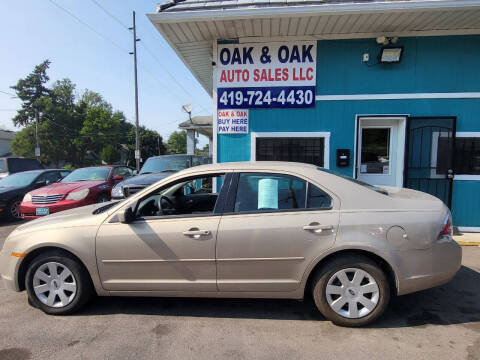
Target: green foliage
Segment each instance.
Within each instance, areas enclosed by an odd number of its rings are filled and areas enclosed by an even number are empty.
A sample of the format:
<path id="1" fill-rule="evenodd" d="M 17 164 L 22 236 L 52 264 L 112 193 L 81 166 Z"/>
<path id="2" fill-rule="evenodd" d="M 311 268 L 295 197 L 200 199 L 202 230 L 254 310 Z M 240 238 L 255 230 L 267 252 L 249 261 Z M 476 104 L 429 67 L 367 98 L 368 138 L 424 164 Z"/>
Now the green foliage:
<path id="1" fill-rule="evenodd" d="M 47 88 L 45 84 L 49 79 L 46 72 L 51 62 L 47 60 L 35 67 L 34 71 L 24 79 L 20 79 L 13 88 L 22 101 L 22 107 L 12 120 L 16 126 L 25 126 L 21 131 L 17 132 L 11 146 L 14 154 L 19 156 L 34 157 L 35 139 L 35 113 L 39 112 L 39 135 L 41 151 L 40 162 L 57 166 L 62 162 L 66 162 L 74 168 L 101 161 L 112 163 L 120 161 L 120 148 L 126 148 L 129 152 L 126 158 L 129 164 L 134 163 L 135 135 L 135 127 L 129 123 L 122 112 L 113 110 L 111 105 L 99 94 L 86 89 L 79 97 L 75 95 L 75 86 L 70 79 L 64 79 L 54 82 L 51 88 Z M 143 159 L 153 155 L 164 154 L 166 150 L 161 137 L 157 132 L 141 127 L 140 132 L 140 142 Z"/>
<path id="2" fill-rule="evenodd" d="M 41 106 L 38 102 L 39 99 L 49 94 L 49 90 L 45 87 L 45 83 L 48 82 L 49 78 L 46 73 L 47 70 L 51 62 L 46 60 L 35 67 L 32 73 L 31 73 L 24 79 L 20 79 L 17 84 L 10 87 L 15 91 L 17 96 L 23 101 L 22 106 L 20 110 L 18 110 L 17 115 L 12 119 L 15 125 L 19 125 L 23 126 L 34 122 L 36 112 L 42 110 Z"/>
<path id="3" fill-rule="evenodd" d="M 63 166 L 63 169 L 70 170 L 72 171 L 76 169 L 76 167 L 75 167 L 71 164 L 65 164 L 67 165 Z"/>
<path id="4" fill-rule="evenodd" d="M 165 145 L 161 136 L 158 132 L 148 129 L 143 126 L 139 126 L 139 141 L 140 143 L 141 155 L 144 161 L 149 157 L 158 155 L 162 155 L 166 153 Z M 128 132 L 128 147 L 132 155 L 134 155 L 135 147 L 135 128 L 133 125 Z M 132 156 L 131 160 L 134 162 L 134 158 Z"/>
<path id="5" fill-rule="evenodd" d="M 110 164 L 114 163 L 118 161 L 120 157 L 120 153 L 117 147 L 111 144 L 108 144 L 101 150 L 100 154 L 100 158 L 102 162 L 106 164 Z"/>
<path id="6" fill-rule="evenodd" d="M 209 154 L 209 144 L 207 144 L 201 149 L 195 149 L 195 155 L 204 156 L 208 156 Z"/>
<path id="7" fill-rule="evenodd" d="M 186 140 L 186 131 L 182 130 L 183 131 L 174 131 L 170 136 L 168 140 L 166 145 L 168 153 L 171 154 L 186 154 L 187 149 Z"/>

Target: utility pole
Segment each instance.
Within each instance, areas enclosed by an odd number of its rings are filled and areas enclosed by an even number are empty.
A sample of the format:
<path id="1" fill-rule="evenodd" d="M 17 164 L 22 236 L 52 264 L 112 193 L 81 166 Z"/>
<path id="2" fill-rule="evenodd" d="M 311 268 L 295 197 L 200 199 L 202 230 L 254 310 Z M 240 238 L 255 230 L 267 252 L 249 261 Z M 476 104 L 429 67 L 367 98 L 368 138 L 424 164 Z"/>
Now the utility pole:
<path id="1" fill-rule="evenodd" d="M 39 137 L 38 132 L 39 114 L 38 110 L 35 110 L 35 132 L 36 140 L 35 155 L 37 159 L 38 160 L 39 160 L 40 154 Z"/>
<path id="2" fill-rule="evenodd" d="M 135 125 L 136 129 L 135 136 L 135 152 L 136 166 L 136 170 L 139 171 L 140 167 L 140 158 L 141 158 L 140 154 L 139 133 L 139 127 L 138 104 L 138 95 L 137 72 L 137 60 L 136 43 L 141 40 L 136 38 L 136 32 L 135 11 L 133 11 L 133 27 L 128 29 L 133 30 L 133 52 L 129 52 L 134 55 L 134 71 L 135 93 Z"/>

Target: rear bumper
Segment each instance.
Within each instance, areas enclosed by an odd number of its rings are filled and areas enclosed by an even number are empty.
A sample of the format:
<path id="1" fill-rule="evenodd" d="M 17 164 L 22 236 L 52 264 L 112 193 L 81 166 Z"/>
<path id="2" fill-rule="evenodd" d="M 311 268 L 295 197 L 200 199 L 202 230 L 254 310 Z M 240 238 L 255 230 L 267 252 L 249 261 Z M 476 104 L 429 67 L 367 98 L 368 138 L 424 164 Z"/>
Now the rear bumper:
<path id="1" fill-rule="evenodd" d="M 80 201 L 68 200 L 62 200 L 57 203 L 51 204 L 34 204 L 31 202 L 22 203 L 20 207 L 20 211 L 22 215 L 22 218 L 27 219 L 35 219 L 41 217 L 36 215 L 36 208 L 49 208 L 49 214 L 57 213 L 58 212 L 75 208 L 92 204 L 94 203 L 88 199 L 84 199 Z"/>
<path id="2" fill-rule="evenodd" d="M 444 284 L 450 281 L 455 275 L 461 267 L 462 253 L 461 247 L 450 237 L 445 238 L 435 242 L 430 248 L 422 250 L 414 250 L 402 251 L 397 254 L 396 259 L 399 271 L 397 275 L 398 289 L 398 295 L 402 295 L 430 288 Z"/>

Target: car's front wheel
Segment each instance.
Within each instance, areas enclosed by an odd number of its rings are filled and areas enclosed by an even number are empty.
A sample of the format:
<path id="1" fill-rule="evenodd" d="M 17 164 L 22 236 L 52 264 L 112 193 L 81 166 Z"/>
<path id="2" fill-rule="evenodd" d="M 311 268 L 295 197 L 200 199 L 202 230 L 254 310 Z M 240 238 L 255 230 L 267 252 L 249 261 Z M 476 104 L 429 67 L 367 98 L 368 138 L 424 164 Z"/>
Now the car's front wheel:
<path id="1" fill-rule="evenodd" d="M 366 325 L 372 322 L 382 315 L 388 305 L 390 297 L 390 290 L 388 281 L 384 273 L 376 263 L 367 257 L 351 255 L 335 258 L 320 269 L 313 279 L 313 296 L 317 307 L 325 317 L 337 325 L 354 327 Z"/>
<path id="2" fill-rule="evenodd" d="M 8 213 L 7 214 L 10 220 L 20 220 L 21 216 L 20 207 L 22 200 L 21 198 L 16 198 L 9 201 L 7 208 Z"/>
<path id="3" fill-rule="evenodd" d="M 92 296 L 93 288 L 88 273 L 80 263 L 72 256 L 67 253 L 54 251 L 42 254 L 33 260 L 28 269 L 26 275 L 26 286 L 29 299 L 29 303 L 33 306 L 39 308 L 48 314 L 63 315 L 75 312 L 82 308 Z"/>

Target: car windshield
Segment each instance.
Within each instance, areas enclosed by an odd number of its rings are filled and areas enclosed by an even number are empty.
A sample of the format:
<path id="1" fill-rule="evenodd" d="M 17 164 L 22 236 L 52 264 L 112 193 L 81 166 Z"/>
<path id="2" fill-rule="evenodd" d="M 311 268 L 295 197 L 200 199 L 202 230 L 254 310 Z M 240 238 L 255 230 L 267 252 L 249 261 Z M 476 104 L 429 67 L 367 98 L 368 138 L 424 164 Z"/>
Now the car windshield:
<path id="1" fill-rule="evenodd" d="M 365 187 L 369 189 L 388 196 L 388 192 L 385 190 L 376 186 L 372 185 L 356 179 L 354 179 L 332 170 L 318 167 L 317 169 L 337 176 L 350 181 L 354 183 Z"/>
<path id="2" fill-rule="evenodd" d="M 139 173 L 140 174 L 154 173 L 170 171 L 174 172 L 179 171 L 185 169 L 189 167 L 189 158 L 187 155 L 181 156 L 170 156 L 149 158 L 145 163 Z"/>
<path id="3" fill-rule="evenodd" d="M 0 180 L 0 187 L 19 187 L 26 186 L 32 183 L 35 178 L 41 173 L 36 171 L 34 172 L 25 172 L 21 173 L 13 174 L 4 178 Z"/>
<path id="4" fill-rule="evenodd" d="M 88 168 L 83 168 L 75 170 L 64 178 L 63 178 L 61 182 L 65 182 L 88 181 L 106 181 L 110 172 L 110 168 L 106 167 L 92 167 Z"/>

